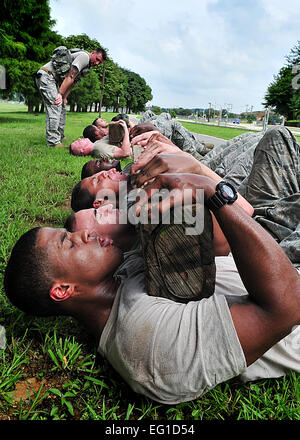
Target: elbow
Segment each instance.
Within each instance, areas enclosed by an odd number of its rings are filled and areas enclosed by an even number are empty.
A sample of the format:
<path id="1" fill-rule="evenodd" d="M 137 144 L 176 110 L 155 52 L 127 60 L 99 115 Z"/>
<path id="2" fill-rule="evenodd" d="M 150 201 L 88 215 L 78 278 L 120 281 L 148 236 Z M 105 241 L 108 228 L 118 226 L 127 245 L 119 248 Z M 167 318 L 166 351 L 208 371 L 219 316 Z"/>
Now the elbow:
<path id="1" fill-rule="evenodd" d="M 123 150 L 122 148 L 116 147 L 114 151 L 113 157 L 118 160 L 119 159 L 126 158 L 131 156 L 131 148 Z"/>

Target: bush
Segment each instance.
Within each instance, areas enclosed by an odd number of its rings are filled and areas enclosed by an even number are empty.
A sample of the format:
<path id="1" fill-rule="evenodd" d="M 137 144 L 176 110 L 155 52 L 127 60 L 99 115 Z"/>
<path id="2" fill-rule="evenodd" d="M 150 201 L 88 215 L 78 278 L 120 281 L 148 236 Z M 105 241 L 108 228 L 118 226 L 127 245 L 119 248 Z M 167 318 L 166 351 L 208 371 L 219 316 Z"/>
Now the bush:
<path id="1" fill-rule="evenodd" d="M 256 115 L 252 114 L 249 114 L 247 117 L 247 121 L 248 123 L 252 123 L 253 121 L 257 120 L 257 119 Z"/>
<path id="2" fill-rule="evenodd" d="M 285 125 L 293 127 L 300 127 L 300 120 L 290 120 L 286 121 Z"/>

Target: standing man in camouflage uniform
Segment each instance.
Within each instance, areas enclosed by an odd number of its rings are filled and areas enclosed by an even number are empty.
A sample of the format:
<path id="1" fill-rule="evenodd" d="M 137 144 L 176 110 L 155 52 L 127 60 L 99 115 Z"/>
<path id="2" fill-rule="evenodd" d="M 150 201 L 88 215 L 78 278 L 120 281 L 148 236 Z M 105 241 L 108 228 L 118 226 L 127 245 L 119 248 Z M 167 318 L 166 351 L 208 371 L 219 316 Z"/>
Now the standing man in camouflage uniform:
<path id="1" fill-rule="evenodd" d="M 36 84 L 41 94 L 45 106 L 46 114 L 46 138 L 48 146 L 57 147 L 66 147 L 61 143 L 64 137 L 64 130 L 66 119 L 66 111 L 67 97 L 72 89 L 81 78 L 89 73 L 91 68 L 99 65 L 107 58 L 106 53 L 102 48 L 98 48 L 90 53 L 82 50 L 71 51 L 66 54 L 66 60 L 69 60 L 69 64 L 65 61 L 66 71 L 62 72 L 55 68 L 54 56 L 52 60 L 39 69 L 36 75 Z M 63 46 L 55 50 L 63 48 L 67 51 Z"/>

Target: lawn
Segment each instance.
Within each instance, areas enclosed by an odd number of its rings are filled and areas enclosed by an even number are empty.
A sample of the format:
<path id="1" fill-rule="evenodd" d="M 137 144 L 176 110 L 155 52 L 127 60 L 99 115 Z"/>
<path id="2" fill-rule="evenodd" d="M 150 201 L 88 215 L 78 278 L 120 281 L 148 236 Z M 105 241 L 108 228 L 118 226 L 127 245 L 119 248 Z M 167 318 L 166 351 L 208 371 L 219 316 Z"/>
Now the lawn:
<path id="1" fill-rule="evenodd" d="M 236 128 L 228 127 L 194 123 L 186 122 L 182 122 L 182 125 L 190 131 L 201 134 L 211 136 L 228 140 L 243 133 L 251 131 L 252 130 L 248 130 L 241 128 Z M 295 135 L 296 139 L 300 142 L 300 136 Z M 294 128 L 292 130 L 297 132 L 299 130 Z M 258 133 L 254 129 L 253 132 Z"/>
<path id="2" fill-rule="evenodd" d="M 228 140 L 233 138 L 234 137 L 242 134 L 246 132 L 249 132 L 249 130 L 235 128 L 216 126 L 204 124 L 199 124 L 187 122 L 182 122 L 182 125 L 190 131 L 201 134 L 211 136 Z"/>
<path id="3" fill-rule="evenodd" d="M 6 345 L 0 344 L 0 419 L 5 420 L 159 420 L 299 420 L 299 375 L 292 374 L 278 380 L 265 380 L 243 385 L 236 379 L 219 386 L 199 399 L 172 407 L 160 404 L 135 394 L 96 352 L 96 348 L 88 333 L 71 318 L 57 318 L 47 319 L 27 317 L 8 302 L 3 291 L 3 272 L 11 250 L 17 239 L 27 230 L 37 225 L 61 227 L 70 212 L 70 196 L 73 186 L 79 181 L 82 166 L 88 159 L 70 156 L 67 150 L 46 148 L 44 140 L 45 115 L 29 115 L 22 106 L 0 104 L 0 194 L 1 199 L 0 210 L 1 235 L 0 250 L 1 287 L 0 296 L 0 324 L 6 330 Z M 82 131 L 97 115 L 88 113 L 68 114 L 66 133 L 67 138 L 66 145 L 81 135 Z M 105 119 L 110 120 L 113 114 L 102 114 Z M 240 133 L 234 130 L 232 137 Z"/>

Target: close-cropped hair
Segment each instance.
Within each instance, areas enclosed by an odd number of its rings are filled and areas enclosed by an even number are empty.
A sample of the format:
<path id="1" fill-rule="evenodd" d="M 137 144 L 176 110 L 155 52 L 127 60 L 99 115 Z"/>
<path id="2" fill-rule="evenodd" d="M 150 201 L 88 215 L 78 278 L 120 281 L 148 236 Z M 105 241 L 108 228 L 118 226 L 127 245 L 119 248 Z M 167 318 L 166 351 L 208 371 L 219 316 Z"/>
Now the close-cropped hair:
<path id="1" fill-rule="evenodd" d="M 128 128 L 130 127 L 129 120 L 129 118 L 127 114 L 122 113 L 120 114 L 119 114 L 112 118 L 111 121 L 116 122 L 120 120 L 124 120 L 125 121 Z"/>
<path id="2" fill-rule="evenodd" d="M 71 199 L 71 207 L 74 212 L 84 209 L 92 208 L 93 206 L 94 198 L 87 189 L 82 189 L 81 186 L 81 182 L 79 182 L 73 189 Z"/>
<path id="3" fill-rule="evenodd" d="M 34 228 L 22 235 L 13 248 L 11 255 L 5 270 L 4 281 L 4 288 L 7 296 L 11 303 L 27 314 L 35 316 L 55 316 L 61 314 L 58 310 L 57 306 L 50 296 L 50 290 L 54 281 L 51 276 L 51 269 L 49 259 L 45 250 L 36 246 L 37 236 L 41 228 Z"/>
<path id="4" fill-rule="evenodd" d="M 96 127 L 94 125 L 90 125 L 86 127 L 85 128 L 83 131 L 83 136 L 84 138 L 88 138 L 92 143 L 96 142 L 95 131 Z"/>
<path id="5" fill-rule="evenodd" d="M 98 53 L 101 53 L 103 60 L 107 60 L 107 53 L 103 48 L 99 48 L 99 47 L 94 50 Z"/>
<path id="6" fill-rule="evenodd" d="M 81 179 L 92 176 L 94 174 L 95 174 L 91 169 L 91 163 L 95 160 L 93 159 L 90 161 L 85 163 L 82 168 L 81 173 Z"/>
<path id="7" fill-rule="evenodd" d="M 64 224 L 64 228 L 68 231 L 70 232 L 74 232 L 75 218 L 75 214 L 73 211 L 67 218 Z"/>

